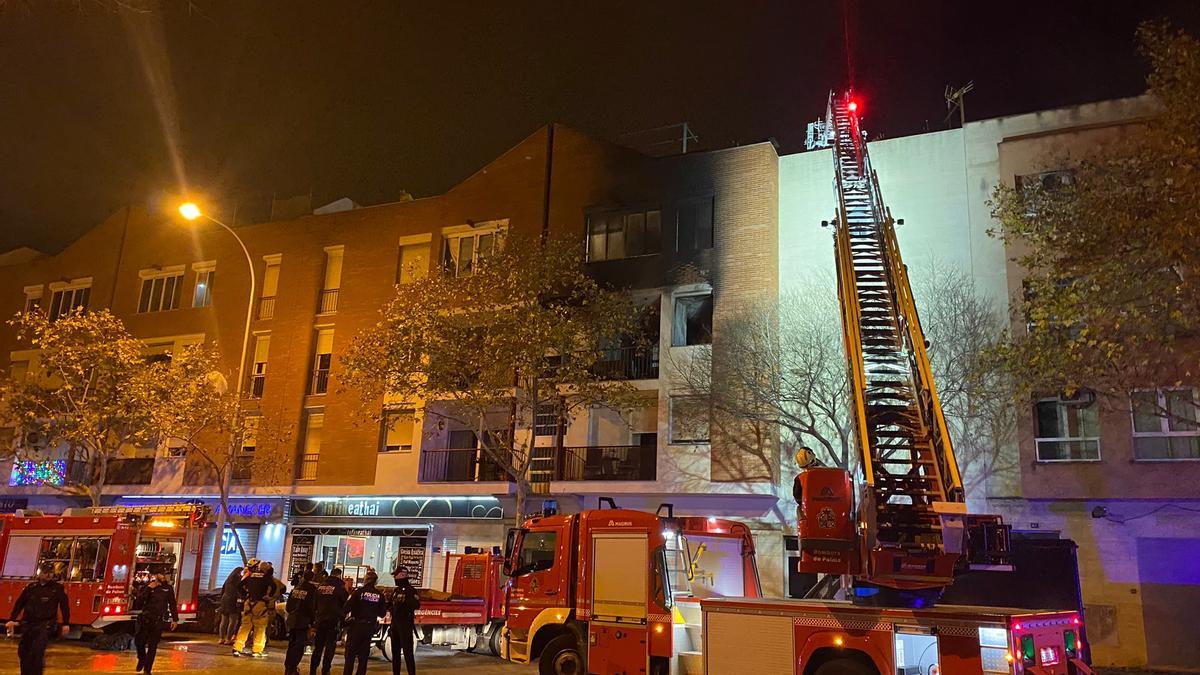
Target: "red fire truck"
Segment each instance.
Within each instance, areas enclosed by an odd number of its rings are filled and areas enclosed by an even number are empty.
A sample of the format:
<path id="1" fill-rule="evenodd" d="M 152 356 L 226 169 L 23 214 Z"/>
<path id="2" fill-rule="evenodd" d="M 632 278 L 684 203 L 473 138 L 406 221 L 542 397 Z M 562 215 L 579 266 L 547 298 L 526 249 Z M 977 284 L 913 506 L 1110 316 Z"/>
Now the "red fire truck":
<path id="1" fill-rule="evenodd" d="M 493 655 L 500 655 L 500 635 L 504 620 L 504 595 L 503 558 L 497 553 L 469 549 L 463 554 L 447 554 L 441 594 L 420 588 L 421 606 L 415 613 L 416 626 L 421 642 L 469 651 L 486 642 Z M 387 660 L 392 660 L 391 647 L 387 627 L 377 636 L 376 643 Z"/>
<path id="2" fill-rule="evenodd" d="M 17 597 L 42 568 L 52 570 L 64 584 L 70 603 L 72 625 L 111 629 L 134 618 L 130 605 L 131 592 L 152 574 L 165 574 L 177 594 L 181 621 L 195 619 L 203 530 L 208 513 L 206 506 L 182 504 L 159 506 L 118 506 L 71 509 L 60 515 L 9 515 L 0 520 L 0 616 L 10 616 Z"/>

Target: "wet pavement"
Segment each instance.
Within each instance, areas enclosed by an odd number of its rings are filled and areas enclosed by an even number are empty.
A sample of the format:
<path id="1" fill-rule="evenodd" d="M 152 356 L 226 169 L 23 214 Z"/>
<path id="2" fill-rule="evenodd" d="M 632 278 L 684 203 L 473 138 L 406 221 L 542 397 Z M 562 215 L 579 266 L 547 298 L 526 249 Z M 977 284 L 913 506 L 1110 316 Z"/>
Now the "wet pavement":
<path id="1" fill-rule="evenodd" d="M 268 646 L 266 658 L 238 658 L 231 655 L 230 647 L 218 646 L 212 635 L 177 633 L 166 636 L 160 645 L 154 669 L 155 675 L 177 674 L 189 671 L 235 675 L 277 674 L 283 671 L 284 642 L 273 642 Z M 134 673 L 136 658 L 132 650 L 123 652 L 93 650 L 87 642 L 71 640 L 59 640 L 51 644 L 47 653 L 46 674 L 59 674 L 87 672 L 112 673 Z M 417 650 L 417 672 L 460 673 L 468 675 L 531 675 L 536 669 L 507 663 L 490 655 L 460 653 L 442 648 L 419 646 Z M 18 675 L 17 640 L 0 638 L 0 675 Z M 375 652 L 367 670 L 372 673 L 391 673 L 391 665 Z M 333 663 L 333 674 L 341 674 L 344 661 L 340 649 Z M 300 670 L 307 674 L 309 662 L 306 656 Z"/>

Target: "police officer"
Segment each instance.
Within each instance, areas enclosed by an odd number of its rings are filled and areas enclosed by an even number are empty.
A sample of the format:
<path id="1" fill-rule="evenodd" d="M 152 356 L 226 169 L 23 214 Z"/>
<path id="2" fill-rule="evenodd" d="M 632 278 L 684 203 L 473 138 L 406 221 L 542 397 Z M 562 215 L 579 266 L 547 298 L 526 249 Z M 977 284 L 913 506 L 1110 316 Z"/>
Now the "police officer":
<path id="1" fill-rule="evenodd" d="M 275 582 L 270 564 L 264 561 L 259 563 L 256 568 L 241 581 L 241 591 L 244 598 L 242 622 L 233 645 L 233 656 L 242 656 L 252 630 L 254 634 L 252 651 L 254 657 L 264 657 L 267 637 L 266 632 L 270 617 L 274 612 Z"/>
<path id="2" fill-rule="evenodd" d="M 291 590 L 286 604 L 287 616 L 286 624 L 289 631 L 289 642 L 284 661 L 285 675 L 299 675 L 298 667 L 302 660 L 308 643 L 309 631 L 314 619 L 317 596 L 317 588 L 312 582 L 312 571 L 304 571 L 300 576 L 298 585 Z"/>
<path id="3" fill-rule="evenodd" d="M 364 584 L 351 594 L 346 605 L 349 623 L 348 635 L 346 641 L 344 675 L 365 675 L 372 641 L 378 627 L 378 622 L 388 611 L 388 602 L 376 585 L 378 578 L 374 572 L 367 572 L 364 578 Z"/>
<path id="4" fill-rule="evenodd" d="M 69 632 L 69 602 L 63 586 L 55 580 L 52 572 L 47 568 L 40 568 L 36 581 L 28 585 L 22 592 L 15 603 L 11 619 L 6 625 L 10 632 L 17 627 L 19 618 L 23 617 L 23 632 L 18 648 L 21 675 L 42 675 L 45 663 L 45 651 L 51 638 L 56 632 L 56 616 L 61 612 L 62 622 L 61 633 L 64 637 Z"/>
<path id="5" fill-rule="evenodd" d="M 316 615 L 314 645 L 310 663 L 310 675 L 317 675 L 319 664 L 321 668 L 321 675 L 330 675 L 332 662 L 334 657 L 342 620 L 346 613 L 346 604 L 349 594 L 345 588 L 341 569 L 335 568 L 316 588 Z"/>
<path id="6" fill-rule="evenodd" d="M 408 579 L 409 569 L 405 566 L 400 564 L 393 573 L 395 588 L 390 605 L 391 622 L 390 633 L 393 675 L 400 675 L 400 656 L 402 653 L 408 675 L 415 675 L 414 635 L 415 611 L 420 605 L 418 594 Z"/>
<path id="7" fill-rule="evenodd" d="M 136 622 L 135 643 L 137 655 L 137 671 L 151 675 L 158 645 L 167 624 L 172 631 L 176 628 L 179 620 L 175 595 L 173 590 L 162 575 L 152 575 L 147 584 L 140 588 L 134 600 L 134 608 L 141 610 Z"/>

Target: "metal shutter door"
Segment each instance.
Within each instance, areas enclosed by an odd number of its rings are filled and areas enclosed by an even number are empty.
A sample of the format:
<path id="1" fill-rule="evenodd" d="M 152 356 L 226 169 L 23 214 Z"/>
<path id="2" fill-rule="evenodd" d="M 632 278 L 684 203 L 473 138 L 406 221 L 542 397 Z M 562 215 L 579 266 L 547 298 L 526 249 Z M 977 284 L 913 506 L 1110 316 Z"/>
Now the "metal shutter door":
<path id="1" fill-rule="evenodd" d="M 711 611 L 704 614 L 704 655 L 707 675 L 779 674 L 790 675 L 795 672 L 794 661 L 794 632 L 792 616 L 765 616 Z"/>

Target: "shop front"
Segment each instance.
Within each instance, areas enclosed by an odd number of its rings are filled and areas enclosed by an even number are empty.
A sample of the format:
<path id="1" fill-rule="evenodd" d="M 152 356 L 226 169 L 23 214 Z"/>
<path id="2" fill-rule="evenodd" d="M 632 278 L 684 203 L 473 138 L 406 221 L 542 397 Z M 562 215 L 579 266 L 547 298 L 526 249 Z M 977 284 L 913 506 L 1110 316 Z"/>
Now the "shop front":
<path id="1" fill-rule="evenodd" d="M 341 568 L 346 576 L 357 583 L 372 569 L 386 582 L 390 584 L 390 574 L 400 564 L 407 566 L 412 583 L 419 587 L 440 588 L 445 568 L 445 555 L 463 551 L 464 547 L 498 547 L 503 539 L 503 508 L 495 497 L 370 497 L 366 498 L 320 498 L 291 500 L 288 516 L 287 571 L 289 578 L 308 563 L 321 563 L 326 570 Z"/>

